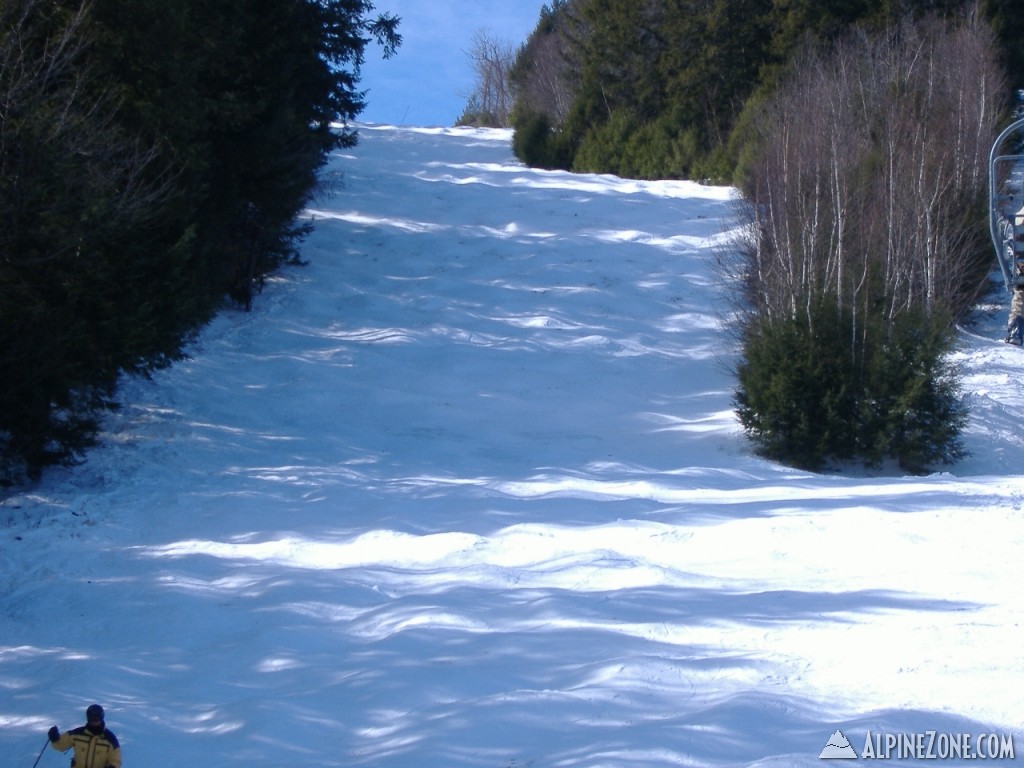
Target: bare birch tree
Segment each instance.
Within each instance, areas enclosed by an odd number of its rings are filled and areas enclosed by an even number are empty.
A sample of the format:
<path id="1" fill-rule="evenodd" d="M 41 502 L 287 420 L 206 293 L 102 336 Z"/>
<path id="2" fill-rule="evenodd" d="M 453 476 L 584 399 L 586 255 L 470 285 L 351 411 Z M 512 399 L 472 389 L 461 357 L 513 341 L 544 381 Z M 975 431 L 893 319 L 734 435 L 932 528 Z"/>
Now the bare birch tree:
<path id="1" fill-rule="evenodd" d="M 754 302 L 771 315 L 791 316 L 812 298 L 831 291 L 850 307 L 885 296 L 890 317 L 911 307 L 942 305 L 959 312 L 979 288 L 975 233 L 967 221 L 984 190 L 984 157 L 995 128 L 997 95 L 1002 83 L 989 30 L 972 19 L 958 26 L 933 19 L 905 24 L 880 38 L 855 33 L 828 55 L 810 51 L 795 69 L 798 73 L 768 105 L 760 125 L 763 147 L 760 163 L 746 190 L 757 214 L 759 239 L 748 266 L 759 296 Z"/>
<path id="2" fill-rule="evenodd" d="M 475 77 L 474 88 L 468 98 L 464 115 L 459 122 L 496 127 L 508 127 L 515 98 L 514 89 L 511 78 L 511 71 L 515 61 L 515 49 L 511 44 L 494 37 L 487 30 L 478 30 L 474 35 L 470 50 L 466 52 L 471 62 Z"/>
<path id="3" fill-rule="evenodd" d="M 579 80 L 578 65 L 574 63 L 571 47 L 564 32 L 558 29 L 532 35 L 518 56 L 512 75 L 516 88 L 517 103 L 528 112 L 546 115 L 551 123 L 556 126 L 563 124 L 575 98 Z"/>

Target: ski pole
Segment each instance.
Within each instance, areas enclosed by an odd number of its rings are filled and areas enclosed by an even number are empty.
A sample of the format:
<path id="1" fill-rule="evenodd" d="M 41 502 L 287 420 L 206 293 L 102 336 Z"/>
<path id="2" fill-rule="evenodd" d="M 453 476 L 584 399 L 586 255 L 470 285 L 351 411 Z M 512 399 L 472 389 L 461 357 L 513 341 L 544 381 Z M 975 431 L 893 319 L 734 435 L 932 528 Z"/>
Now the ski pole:
<path id="1" fill-rule="evenodd" d="M 39 762 L 49 742 L 49 737 L 44 744 L 42 749 L 37 757 L 35 762 L 32 768 L 37 768 Z"/>

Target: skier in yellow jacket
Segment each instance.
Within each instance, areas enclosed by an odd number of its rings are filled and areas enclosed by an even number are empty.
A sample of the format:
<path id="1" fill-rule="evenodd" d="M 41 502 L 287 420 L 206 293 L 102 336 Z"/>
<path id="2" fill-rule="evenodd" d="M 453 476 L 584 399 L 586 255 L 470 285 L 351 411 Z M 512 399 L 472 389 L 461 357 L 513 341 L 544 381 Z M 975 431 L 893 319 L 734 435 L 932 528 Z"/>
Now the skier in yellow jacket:
<path id="1" fill-rule="evenodd" d="M 97 704 L 91 704 L 86 711 L 86 724 L 63 733 L 55 725 L 47 733 L 53 748 L 62 752 L 74 747 L 74 753 L 71 763 L 71 768 L 121 768 L 121 753 L 118 740 L 114 733 L 106 728 L 103 708 Z"/>

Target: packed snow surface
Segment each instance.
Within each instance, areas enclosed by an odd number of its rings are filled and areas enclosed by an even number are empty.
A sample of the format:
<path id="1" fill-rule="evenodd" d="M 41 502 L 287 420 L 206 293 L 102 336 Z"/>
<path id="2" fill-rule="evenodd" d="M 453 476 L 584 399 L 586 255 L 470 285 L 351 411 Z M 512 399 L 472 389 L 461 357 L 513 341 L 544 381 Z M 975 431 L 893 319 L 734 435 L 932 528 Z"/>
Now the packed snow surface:
<path id="1" fill-rule="evenodd" d="M 316 227 L 301 249 L 308 263 L 275 275 L 251 313 L 225 312 L 202 333 L 186 360 L 146 381 L 126 381 L 121 409 L 86 462 L 3 497 L 0 745 L 10 768 L 32 768 L 50 725 L 79 726 L 90 701 L 102 703 L 123 747 L 125 768 L 218 767 L 527 768 L 818 765 L 822 749 L 862 751 L 871 738 L 914 733 L 1009 735 L 1022 753 L 1024 616 L 1023 351 L 1001 344 L 1002 295 L 978 311 L 956 354 L 971 412 L 965 461 L 923 477 L 845 469 L 822 475 L 793 470 L 754 457 L 732 411 L 736 346 L 716 264 L 737 230 L 734 189 L 531 170 L 514 161 L 505 131 L 367 126 L 357 147 L 333 158 L 309 215 Z M 38 768 L 63 768 L 67 759 L 46 749 Z"/>

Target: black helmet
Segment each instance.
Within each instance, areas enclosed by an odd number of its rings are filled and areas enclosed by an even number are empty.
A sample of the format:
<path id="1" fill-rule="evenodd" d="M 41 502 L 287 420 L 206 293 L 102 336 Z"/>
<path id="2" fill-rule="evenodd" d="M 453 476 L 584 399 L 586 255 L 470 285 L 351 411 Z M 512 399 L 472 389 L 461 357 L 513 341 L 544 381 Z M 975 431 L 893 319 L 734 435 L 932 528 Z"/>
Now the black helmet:
<path id="1" fill-rule="evenodd" d="M 104 712 L 103 707 L 98 704 L 91 704 L 86 711 L 86 716 L 87 722 L 104 721 Z"/>

